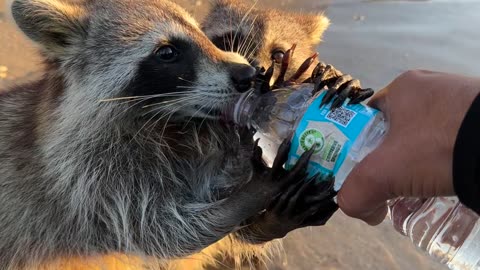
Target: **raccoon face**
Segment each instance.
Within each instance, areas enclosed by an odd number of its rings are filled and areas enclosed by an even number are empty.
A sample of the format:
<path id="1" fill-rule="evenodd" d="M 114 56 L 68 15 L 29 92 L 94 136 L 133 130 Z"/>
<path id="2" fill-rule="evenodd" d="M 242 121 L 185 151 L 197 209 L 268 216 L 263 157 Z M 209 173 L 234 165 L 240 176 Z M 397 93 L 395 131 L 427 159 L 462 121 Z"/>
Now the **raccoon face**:
<path id="1" fill-rule="evenodd" d="M 321 36 L 329 24 L 329 20 L 322 15 L 288 13 L 275 10 L 264 10 L 255 8 L 254 4 L 247 6 L 244 1 L 230 0 L 214 0 L 214 4 L 211 10 L 202 26 L 203 30 L 216 46 L 223 50 L 237 52 L 244 56 L 251 62 L 266 68 L 274 62 L 278 71 L 285 53 L 293 44 L 297 44 L 294 56 L 287 72 L 287 76 L 292 75 L 305 59 L 312 56 L 321 40 Z M 308 71 L 305 76 L 309 76 Z"/>
<path id="2" fill-rule="evenodd" d="M 241 93 L 249 89 L 256 73 L 246 59 L 235 53 L 221 51 L 205 36 L 196 23 L 184 10 L 172 3 L 165 1 L 131 0 L 64 1 L 54 0 L 13 0 L 12 5 L 12 15 L 21 30 L 34 41 L 38 43 L 47 61 L 57 64 L 57 70 L 65 79 L 67 87 L 64 94 L 64 100 L 74 100 L 78 103 L 99 104 L 103 100 L 128 100 L 128 105 L 123 102 L 109 102 L 109 108 L 133 114 L 136 119 L 149 118 L 153 115 L 167 117 L 171 121 L 182 121 L 193 118 L 217 118 L 221 110 Z"/>

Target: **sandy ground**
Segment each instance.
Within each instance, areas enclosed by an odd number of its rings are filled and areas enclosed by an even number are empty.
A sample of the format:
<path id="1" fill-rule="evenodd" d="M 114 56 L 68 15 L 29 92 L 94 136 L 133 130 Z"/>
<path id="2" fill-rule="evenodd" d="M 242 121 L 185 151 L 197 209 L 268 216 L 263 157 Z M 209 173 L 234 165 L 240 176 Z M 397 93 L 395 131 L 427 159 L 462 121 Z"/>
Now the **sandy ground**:
<path id="1" fill-rule="evenodd" d="M 360 79 L 364 85 L 378 89 L 385 85 L 403 71 L 413 68 L 423 68 L 474 75 L 480 75 L 480 51 L 478 47 L 480 36 L 478 32 L 480 1 L 465 0 L 437 1 L 365 1 L 343 0 L 339 1 L 305 0 L 298 1 L 288 0 L 260 0 L 260 5 L 304 11 L 320 11 L 326 9 L 326 14 L 332 19 L 332 25 L 324 37 L 324 42 L 318 49 L 323 60 L 330 63 Z M 340 212 L 324 227 L 303 229 L 291 233 L 285 240 L 285 256 L 276 262 L 277 268 L 299 270 L 318 269 L 446 269 L 415 249 L 408 239 L 394 232 L 387 221 L 376 227 L 370 227 L 361 222 L 347 217 Z M 11 24 L 7 23 L 4 0 L 0 0 L 0 87 L 32 76 L 32 72 L 37 70 L 39 59 L 35 54 L 33 45 L 25 40 Z M 204 14 L 209 0 L 177 0 L 200 19 Z"/>

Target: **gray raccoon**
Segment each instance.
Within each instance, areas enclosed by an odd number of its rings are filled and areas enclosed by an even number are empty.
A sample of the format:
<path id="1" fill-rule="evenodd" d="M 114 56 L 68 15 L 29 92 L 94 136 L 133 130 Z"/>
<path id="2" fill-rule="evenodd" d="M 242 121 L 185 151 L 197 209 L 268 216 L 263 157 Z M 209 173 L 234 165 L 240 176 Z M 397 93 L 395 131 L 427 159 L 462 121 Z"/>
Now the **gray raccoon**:
<path id="1" fill-rule="evenodd" d="M 296 44 L 294 56 L 291 60 L 286 74 L 287 78 L 295 73 L 303 61 L 314 54 L 324 32 L 329 27 L 329 19 L 322 14 L 309 14 L 279 11 L 274 9 L 264 9 L 258 8 L 253 4 L 247 4 L 243 1 L 237 0 L 214 0 L 213 5 L 205 20 L 202 24 L 202 29 L 215 45 L 225 51 L 232 51 L 237 52 L 244 56 L 251 62 L 255 62 L 266 69 L 274 62 L 277 67 L 272 78 L 276 78 L 280 69 L 278 68 L 286 51 Z M 311 69 L 303 74 L 299 81 L 308 79 L 315 64 L 313 64 Z"/>
<path id="2" fill-rule="evenodd" d="M 38 81 L 10 88 L 0 94 L 0 269 L 18 269 L 35 268 L 62 258 L 77 257 L 81 258 L 114 253 L 156 258 L 160 267 L 168 267 L 171 262 L 199 252 L 221 239 L 237 239 L 232 233 L 246 220 L 262 210 L 287 182 L 292 185 L 292 177 L 274 182 L 272 174 L 256 169 L 251 159 L 253 143 L 231 127 L 218 124 L 219 112 L 230 101 L 249 88 L 256 72 L 242 56 L 217 49 L 184 10 L 167 1 L 109 0 L 64 2 L 59 0 L 15 0 L 10 3 L 13 17 L 20 29 L 38 45 L 44 58 L 44 76 Z M 248 236 L 248 231 L 243 228 L 237 231 Z"/>

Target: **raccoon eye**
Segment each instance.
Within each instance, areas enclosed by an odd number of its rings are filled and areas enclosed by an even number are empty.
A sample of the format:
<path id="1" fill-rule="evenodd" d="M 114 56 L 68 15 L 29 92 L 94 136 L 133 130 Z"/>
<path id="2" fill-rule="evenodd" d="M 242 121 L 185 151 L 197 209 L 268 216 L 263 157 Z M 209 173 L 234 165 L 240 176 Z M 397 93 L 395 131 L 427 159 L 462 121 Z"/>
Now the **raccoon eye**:
<path id="1" fill-rule="evenodd" d="M 273 52 L 271 56 L 271 61 L 272 59 L 275 63 L 279 64 L 282 63 L 283 58 L 285 53 L 283 52 L 285 51 L 280 50 L 277 50 L 273 51 Z"/>
<path id="2" fill-rule="evenodd" d="M 169 45 L 165 45 L 158 48 L 159 49 L 155 52 L 156 58 L 163 62 L 172 62 L 176 60 L 178 56 L 178 52 L 173 46 Z"/>

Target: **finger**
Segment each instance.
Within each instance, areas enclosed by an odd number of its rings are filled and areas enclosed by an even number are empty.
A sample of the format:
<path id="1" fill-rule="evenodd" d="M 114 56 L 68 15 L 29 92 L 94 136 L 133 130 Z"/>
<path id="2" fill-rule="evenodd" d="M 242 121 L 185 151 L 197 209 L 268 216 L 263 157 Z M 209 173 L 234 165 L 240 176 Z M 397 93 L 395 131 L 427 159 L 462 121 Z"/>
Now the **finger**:
<path id="1" fill-rule="evenodd" d="M 384 220 L 386 216 L 388 211 L 386 204 L 386 203 L 381 205 L 377 208 L 369 212 L 364 213 L 360 216 L 360 220 L 361 219 L 371 226 L 375 226 L 379 224 Z"/>
<path id="2" fill-rule="evenodd" d="M 358 164 L 352 171 L 347 178 L 339 192 L 337 197 L 338 203 L 343 212 L 349 216 L 362 219 L 373 224 L 379 220 L 372 217 L 378 217 L 378 213 L 383 213 L 379 209 L 384 206 L 388 199 L 396 197 L 390 183 L 399 179 L 394 179 L 398 174 L 397 170 L 399 166 L 393 158 L 395 151 L 390 151 L 384 143 Z"/>
<path id="3" fill-rule="evenodd" d="M 388 88 L 384 88 L 375 94 L 373 96 L 367 104 L 369 106 L 379 110 L 386 113 L 387 105 L 386 103 L 387 97 Z"/>

